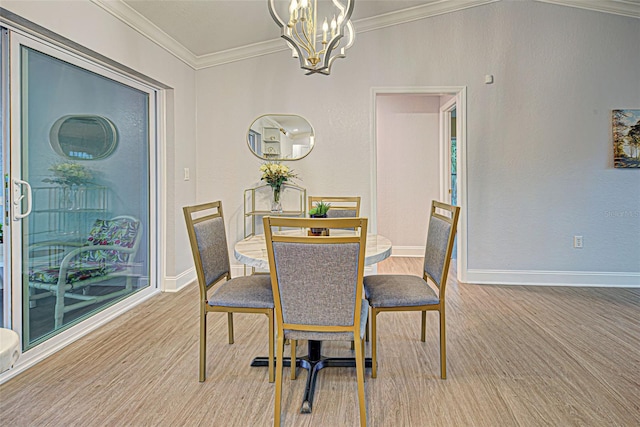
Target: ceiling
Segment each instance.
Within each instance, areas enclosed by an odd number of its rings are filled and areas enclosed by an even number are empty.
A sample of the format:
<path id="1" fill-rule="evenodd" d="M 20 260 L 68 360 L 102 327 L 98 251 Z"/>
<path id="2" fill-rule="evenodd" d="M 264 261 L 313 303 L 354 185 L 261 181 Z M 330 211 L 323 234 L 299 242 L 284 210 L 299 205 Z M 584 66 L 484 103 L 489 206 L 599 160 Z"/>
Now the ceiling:
<path id="1" fill-rule="evenodd" d="M 128 5 L 196 55 L 199 56 L 261 42 L 280 38 L 280 29 L 270 17 L 266 0 L 234 0 L 194 1 L 188 0 L 168 1 L 122 0 Z M 359 0 L 354 3 L 353 21 L 407 8 L 437 2 L 438 0 L 409 1 L 401 0 Z M 238 23 L 249 24 L 239 26 Z"/>
<path id="2" fill-rule="evenodd" d="M 280 30 L 269 14 L 266 0 L 91 0 L 98 5 L 170 52 L 195 69 L 204 68 L 287 49 L 285 44 L 280 38 Z M 495 2 L 501 0 L 355 0 L 352 18 L 356 33 L 360 33 L 432 16 Z M 536 0 L 547 2 L 590 9 L 636 17 L 640 17 L 640 0 Z"/>

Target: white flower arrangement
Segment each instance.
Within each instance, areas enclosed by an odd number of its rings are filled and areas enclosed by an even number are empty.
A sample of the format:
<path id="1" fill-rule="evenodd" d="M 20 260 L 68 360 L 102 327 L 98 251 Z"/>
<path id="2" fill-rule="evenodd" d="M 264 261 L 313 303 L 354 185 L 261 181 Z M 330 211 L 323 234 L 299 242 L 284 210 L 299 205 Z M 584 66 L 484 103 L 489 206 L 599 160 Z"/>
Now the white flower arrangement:
<path id="1" fill-rule="evenodd" d="M 269 162 L 261 165 L 260 170 L 262 174 L 261 180 L 263 180 L 274 189 L 280 189 L 283 183 L 298 177 L 288 166 L 275 162 Z"/>

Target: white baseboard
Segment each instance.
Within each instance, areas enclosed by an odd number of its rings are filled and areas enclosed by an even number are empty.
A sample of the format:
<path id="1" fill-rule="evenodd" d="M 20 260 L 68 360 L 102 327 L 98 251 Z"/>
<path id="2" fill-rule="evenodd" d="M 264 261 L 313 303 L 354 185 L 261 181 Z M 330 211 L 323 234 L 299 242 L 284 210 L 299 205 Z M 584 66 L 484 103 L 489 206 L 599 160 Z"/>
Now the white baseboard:
<path id="1" fill-rule="evenodd" d="M 616 287 L 640 287 L 640 272 L 597 272 L 555 271 L 513 270 L 493 270 L 469 269 L 466 273 L 465 283 L 476 284 L 519 285 L 564 286 Z M 401 247 L 400 255 L 395 253 L 391 256 L 408 257 L 424 256 L 423 254 L 415 255 L 416 251 L 404 250 L 408 247 Z M 244 265 L 231 265 L 232 277 L 244 276 Z M 180 275 L 182 285 L 178 290 L 195 280 L 195 271 L 190 270 L 191 276 L 190 280 L 186 280 L 187 272 Z M 364 275 L 375 274 L 375 266 L 366 266 Z M 425 251 L 420 246 L 419 251 Z M 396 246 L 392 249 L 395 252 Z M 171 293 L 172 290 L 165 290 Z"/>
<path id="2" fill-rule="evenodd" d="M 162 283 L 162 292 L 177 292 L 197 279 L 195 267 L 193 267 L 176 276 L 170 277 L 165 277 Z"/>
<path id="3" fill-rule="evenodd" d="M 392 246 L 392 256 L 403 257 L 423 257 L 425 253 L 425 246 Z"/>
<path id="4" fill-rule="evenodd" d="M 465 283 L 478 284 L 517 285 L 563 286 L 606 287 L 640 287 L 640 273 L 636 272 L 594 272 L 586 271 L 582 272 L 572 271 L 546 271 L 512 270 L 491 270 L 469 269 L 466 273 L 466 278 Z"/>

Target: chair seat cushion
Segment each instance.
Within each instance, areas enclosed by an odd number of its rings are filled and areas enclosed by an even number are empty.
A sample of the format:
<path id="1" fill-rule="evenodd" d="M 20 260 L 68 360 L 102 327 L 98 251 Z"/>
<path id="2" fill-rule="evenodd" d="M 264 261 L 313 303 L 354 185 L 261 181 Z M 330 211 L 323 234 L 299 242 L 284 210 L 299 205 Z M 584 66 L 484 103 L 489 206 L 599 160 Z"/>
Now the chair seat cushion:
<path id="1" fill-rule="evenodd" d="M 90 231 L 87 241 L 87 245 L 103 246 L 104 245 L 112 245 L 119 246 L 123 248 L 133 248 L 137 237 L 140 226 L 140 222 L 136 220 L 124 218 L 119 218 L 112 220 L 107 220 L 97 219 Z M 105 261 L 113 263 L 124 263 L 128 261 L 130 253 L 116 250 L 96 250 L 84 252 L 81 256 L 82 261 Z"/>
<path id="2" fill-rule="evenodd" d="M 371 306 L 375 308 L 392 307 L 417 306 L 439 304 L 439 298 L 433 289 L 421 277 L 410 275 L 372 275 L 364 277 L 364 285 L 365 295 Z"/>
<path id="3" fill-rule="evenodd" d="M 106 276 L 124 268 L 124 267 L 112 263 L 96 262 L 84 262 L 72 264 L 67 270 L 66 284 L 70 284 L 96 277 Z M 51 284 L 55 284 L 58 282 L 60 267 L 53 267 L 49 268 L 33 269 L 29 271 L 29 281 L 36 282 Z"/>
<path id="4" fill-rule="evenodd" d="M 313 332 L 293 330 L 284 329 L 284 339 L 304 340 L 327 341 L 353 341 L 354 338 L 352 332 Z M 363 299 L 361 307 L 360 330 L 360 338 L 363 338 L 365 333 L 369 309 L 369 305 L 367 301 Z"/>
<path id="5" fill-rule="evenodd" d="M 254 308 L 274 308 L 274 303 L 270 275 L 263 275 L 241 276 L 222 283 L 216 286 L 215 290 L 208 301 L 210 306 L 243 307 Z"/>

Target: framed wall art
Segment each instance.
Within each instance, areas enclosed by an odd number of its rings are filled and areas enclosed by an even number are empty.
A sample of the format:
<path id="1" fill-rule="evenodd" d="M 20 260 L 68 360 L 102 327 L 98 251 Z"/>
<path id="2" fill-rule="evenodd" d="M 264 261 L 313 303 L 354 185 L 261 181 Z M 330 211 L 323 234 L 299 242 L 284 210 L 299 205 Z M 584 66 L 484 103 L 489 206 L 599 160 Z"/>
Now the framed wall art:
<path id="1" fill-rule="evenodd" d="M 613 133 L 614 168 L 640 168 L 640 109 L 621 109 L 612 111 L 612 127 Z"/>

